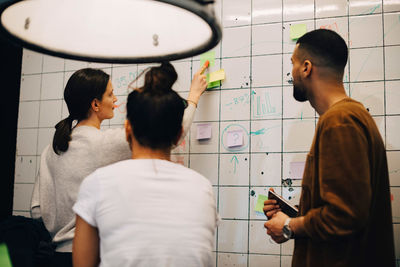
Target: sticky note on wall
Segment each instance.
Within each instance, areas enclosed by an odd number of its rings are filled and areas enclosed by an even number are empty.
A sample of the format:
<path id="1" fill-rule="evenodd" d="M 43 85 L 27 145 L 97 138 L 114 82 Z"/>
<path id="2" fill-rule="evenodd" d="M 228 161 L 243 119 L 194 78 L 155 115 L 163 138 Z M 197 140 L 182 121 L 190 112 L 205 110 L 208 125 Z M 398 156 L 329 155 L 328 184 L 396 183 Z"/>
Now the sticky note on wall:
<path id="1" fill-rule="evenodd" d="M 306 24 L 294 24 L 290 26 L 290 37 L 292 40 L 296 40 L 298 39 L 302 36 L 307 32 L 307 28 Z"/>
<path id="2" fill-rule="evenodd" d="M 263 213 L 264 201 L 268 200 L 268 197 L 264 195 L 261 194 L 259 195 L 258 196 L 257 202 L 255 206 L 254 211 Z"/>
<path id="3" fill-rule="evenodd" d="M 221 85 L 221 81 L 216 81 L 208 83 L 207 88 L 207 89 L 216 88 L 214 87 L 219 87 Z"/>
<path id="4" fill-rule="evenodd" d="M 203 66 L 206 61 L 208 60 L 210 64 L 209 63 L 209 67 L 213 67 L 215 64 L 215 51 L 209 51 L 200 55 L 200 66 Z"/>
<path id="5" fill-rule="evenodd" d="M 225 73 L 224 69 L 220 69 L 220 70 L 210 73 L 206 75 L 206 80 L 208 84 L 207 87 L 208 89 L 217 87 L 221 85 L 221 80 L 224 80 L 225 78 Z"/>
<path id="6" fill-rule="evenodd" d="M 208 75 L 208 82 L 213 82 L 223 80 L 225 79 L 225 73 L 224 69 L 220 69 L 220 70 L 213 72 Z"/>
<path id="7" fill-rule="evenodd" d="M 235 147 L 242 146 L 243 144 L 243 131 L 241 130 L 238 130 L 234 131 L 228 131 L 227 134 L 227 146 L 230 147 Z"/>
<path id="8" fill-rule="evenodd" d="M 9 254 L 8 249 L 5 243 L 1 243 L 3 244 L 0 244 L 0 266 L 5 267 L 12 267 L 11 260 Z"/>
<path id="9" fill-rule="evenodd" d="M 197 124 L 197 140 L 199 140 L 210 139 L 212 134 L 212 128 L 211 124 Z"/>
<path id="10" fill-rule="evenodd" d="M 290 177 L 288 178 L 295 179 L 302 179 L 305 166 L 305 162 L 290 162 L 290 173 L 289 171 Z"/>

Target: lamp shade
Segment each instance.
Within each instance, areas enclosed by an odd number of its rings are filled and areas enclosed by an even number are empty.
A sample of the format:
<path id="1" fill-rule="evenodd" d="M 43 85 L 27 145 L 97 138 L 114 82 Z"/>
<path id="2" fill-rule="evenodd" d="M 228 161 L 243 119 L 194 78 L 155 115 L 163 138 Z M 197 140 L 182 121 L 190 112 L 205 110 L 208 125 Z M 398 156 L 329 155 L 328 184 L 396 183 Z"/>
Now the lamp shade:
<path id="1" fill-rule="evenodd" d="M 13 41 L 29 49 L 43 53 L 66 58 L 96 62 L 111 63 L 144 63 L 176 60 L 200 54 L 216 46 L 222 37 L 222 32 L 218 22 L 214 16 L 213 3 L 200 1 L 185 0 L 62 0 L 26 0 L 14 2 L 7 2 L 1 6 L 1 31 Z"/>

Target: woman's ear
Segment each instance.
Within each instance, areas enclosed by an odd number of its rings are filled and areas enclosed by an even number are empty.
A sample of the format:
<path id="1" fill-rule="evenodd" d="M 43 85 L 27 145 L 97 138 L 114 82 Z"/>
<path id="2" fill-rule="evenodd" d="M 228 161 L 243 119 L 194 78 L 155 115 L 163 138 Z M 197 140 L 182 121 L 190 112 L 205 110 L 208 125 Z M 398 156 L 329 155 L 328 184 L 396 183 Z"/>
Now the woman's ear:
<path id="1" fill-rule="evenodd" d="M 91 103 L 91 107 L 94 112 L 98 112 L 99 110 L 99 100 L 95 98 L 96 99 L 93 99 Z"/>

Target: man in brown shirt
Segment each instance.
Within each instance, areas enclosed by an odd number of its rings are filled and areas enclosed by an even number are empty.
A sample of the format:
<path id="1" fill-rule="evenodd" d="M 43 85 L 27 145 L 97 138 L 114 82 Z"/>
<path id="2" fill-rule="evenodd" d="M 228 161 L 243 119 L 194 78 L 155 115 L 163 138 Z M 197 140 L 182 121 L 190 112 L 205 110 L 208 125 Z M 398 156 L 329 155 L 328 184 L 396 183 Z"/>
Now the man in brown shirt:
<path id="1" fill-rule="evenodd" d="M 347 61 L 348 51 L 345 41 L 335 32 L 328 30 L 314 30 L 299 38 L 291 59 L 293 66 L 292 73 L 295 99 L 299 101 L 309 101 L 320 116 L 310 152 L 307 157 L 303 178 L 298 218 L 290 218 L 279 210 L 275 200 L 265 200 L 264 211 L 268 218 L 266 223 L 267 233 L 279 244 L 291 238 L 295 238 L 295 245 L 292 266 L 395 266 L 395 259 L 389 183 L 386 153 L 381 136 L 373 119 L 363 105 L 347 96 L 342 82 L 344 70 Z"/>

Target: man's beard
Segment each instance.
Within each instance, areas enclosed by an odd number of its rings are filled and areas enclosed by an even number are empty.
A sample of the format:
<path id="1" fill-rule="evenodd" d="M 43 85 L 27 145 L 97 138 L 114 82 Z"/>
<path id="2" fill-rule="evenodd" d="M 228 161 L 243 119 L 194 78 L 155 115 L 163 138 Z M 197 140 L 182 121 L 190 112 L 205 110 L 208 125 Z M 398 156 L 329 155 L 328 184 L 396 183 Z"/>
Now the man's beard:
<path id="1" fill-rule="evenodd" d="M 307 97 L 306 90 L 305 92 L 304 87 L 298 86 L 297 87 L 294 83 L 293 86 L 293 96 L 296 100 L 300 102 L 304 102 L 308 100 Z"/>

